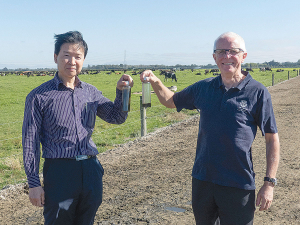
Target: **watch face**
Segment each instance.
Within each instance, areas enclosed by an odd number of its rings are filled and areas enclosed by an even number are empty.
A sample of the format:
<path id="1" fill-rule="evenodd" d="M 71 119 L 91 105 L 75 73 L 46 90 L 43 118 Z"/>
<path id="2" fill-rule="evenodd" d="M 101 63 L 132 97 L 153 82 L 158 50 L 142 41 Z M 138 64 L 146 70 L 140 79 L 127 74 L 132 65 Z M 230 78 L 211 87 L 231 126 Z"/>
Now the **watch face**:
<path id="1" fill-rule="evenodd" d="M 275 185 L 277 185 L 277 179 L 275 178 L 271 178 L 271 182 Z"/>

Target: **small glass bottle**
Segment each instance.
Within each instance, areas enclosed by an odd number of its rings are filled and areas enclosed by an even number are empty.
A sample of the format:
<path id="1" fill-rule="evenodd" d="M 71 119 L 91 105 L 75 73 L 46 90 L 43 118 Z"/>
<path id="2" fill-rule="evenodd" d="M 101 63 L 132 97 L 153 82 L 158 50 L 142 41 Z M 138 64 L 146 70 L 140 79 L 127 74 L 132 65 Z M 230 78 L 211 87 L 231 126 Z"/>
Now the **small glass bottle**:
<path id="1" fill-rule="evenodd" d="M 128 112 L 130 111 L 130 107 L 131 91 L 131 87 L 129 85 L 129 81 L 124 81 L 126 82 L 126 86 L 123 86 L 122 91 L 122 101 L 123 105 L 122 109 L 124 112 Z"/>
<path id="2" fill-rule="evenodd" d="M 145 107 L 151 107 L 151 85 L 149 81 L 148 83 L 145 76 L 144 78 L 144 82 L 142 84 L 142 105 Z"/>

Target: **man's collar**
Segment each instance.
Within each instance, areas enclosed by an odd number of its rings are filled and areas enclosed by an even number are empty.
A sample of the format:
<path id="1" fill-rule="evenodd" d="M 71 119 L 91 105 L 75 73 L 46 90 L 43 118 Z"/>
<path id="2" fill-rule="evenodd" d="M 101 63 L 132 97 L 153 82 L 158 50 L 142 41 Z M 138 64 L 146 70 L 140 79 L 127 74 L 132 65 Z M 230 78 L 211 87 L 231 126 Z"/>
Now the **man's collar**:
<path id="1" fill-rule="evenodd" d="M 214 87 L 217 88 L 221 88 L 221 87 L 223 84 L 222 80 L 221 75 L 218 75 L 218 78 L 217 76 L 215 82 Z"/>
<path id="2" fill-rule="evenodd" d="M 242 90 L 252 78 L 252 77 L 248 71 L 245 78 L 246 79 L 241 80 L 243 81 L 236 86 L 238 87 L 234 87 L 240 90 Z M 224 85 L 222 81 L 221 75 L 220 74 L 217 78 L 216 76 L 216 81 L 214 85 L 216 89 L 217 88 L 221 88 L 223 85 L 224 87 Z"/>
<path id="3" fill-rule="evenodd" d="M 58 74 L 58 70 L 55 75 L 54 80 L 57 90 L 58 90 L 60 84 L 64 85 L 63 84 L 63 81 L 59 78 Z M 80 79 L 79 79 L 77 75 L 75 78 L 75 87 L 80 88 L 82 88 L 82 83 Z"/>
<path id="4" fill-rule="evenodd" d="M 240 90 L 242 90 L 248 83 L 252 78 L 252 77 L 249 72 L 246 74 L 245 80 L 244 78 L 241 83 L 238 84 L 236 88 Z"/>
<path id="5" fill-rule="evenodd" d="M 54 79 L 53 79 L 55 83 L 57 90 L 58 90 L 59 85 L 64 83 L 62 81 L 59 77 L 58 74 L 58 72 L 56 72 Z"/>

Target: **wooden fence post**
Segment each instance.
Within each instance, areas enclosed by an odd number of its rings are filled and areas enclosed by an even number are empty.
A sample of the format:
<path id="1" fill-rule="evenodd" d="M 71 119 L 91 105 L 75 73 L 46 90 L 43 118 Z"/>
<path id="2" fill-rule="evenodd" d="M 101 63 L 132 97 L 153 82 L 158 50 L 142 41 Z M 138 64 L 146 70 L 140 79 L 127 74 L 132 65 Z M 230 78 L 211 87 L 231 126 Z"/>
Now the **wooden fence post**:
<path id="1" fill-rule="evenodd" d="M 288 81 L 290 78 L 290 71 L 288 71 Z"/>
<path id="2" fill-rule="evenodd" d="M 141 136 L 145 136 L 147 133 L 146 115 L 146 107 L 143 106 L 142 101 L 142 96 L 140 96 L 140 107 L 141 123 Z"/>
<path id="3" fill-rule="evenodd" d="M 274 73 L 272 73 L 272 86 L 274 86 Z"/>

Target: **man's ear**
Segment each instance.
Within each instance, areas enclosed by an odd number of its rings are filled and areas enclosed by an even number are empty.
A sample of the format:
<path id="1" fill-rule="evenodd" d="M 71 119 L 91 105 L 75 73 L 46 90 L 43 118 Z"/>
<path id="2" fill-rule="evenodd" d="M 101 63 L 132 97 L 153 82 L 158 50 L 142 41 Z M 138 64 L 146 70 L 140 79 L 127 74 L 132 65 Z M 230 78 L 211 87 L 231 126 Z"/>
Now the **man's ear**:
<path id="1" fill-rule="evenodd" d="M 57 57 L 58 57 L 55 53 L 54 55 L 54 61 L 57 65 Z"/>
<path id="2" fill-rule="evenodd" d="M 242 63 L 243 63 L 247 56 L 247 53 L 244 53 L 243 56 Z"/>
<path id="3" fill-rule="evenodd" d="M 216 56 L 217 55 L 213 54 L 214 61 L 216 62 Z"/>

